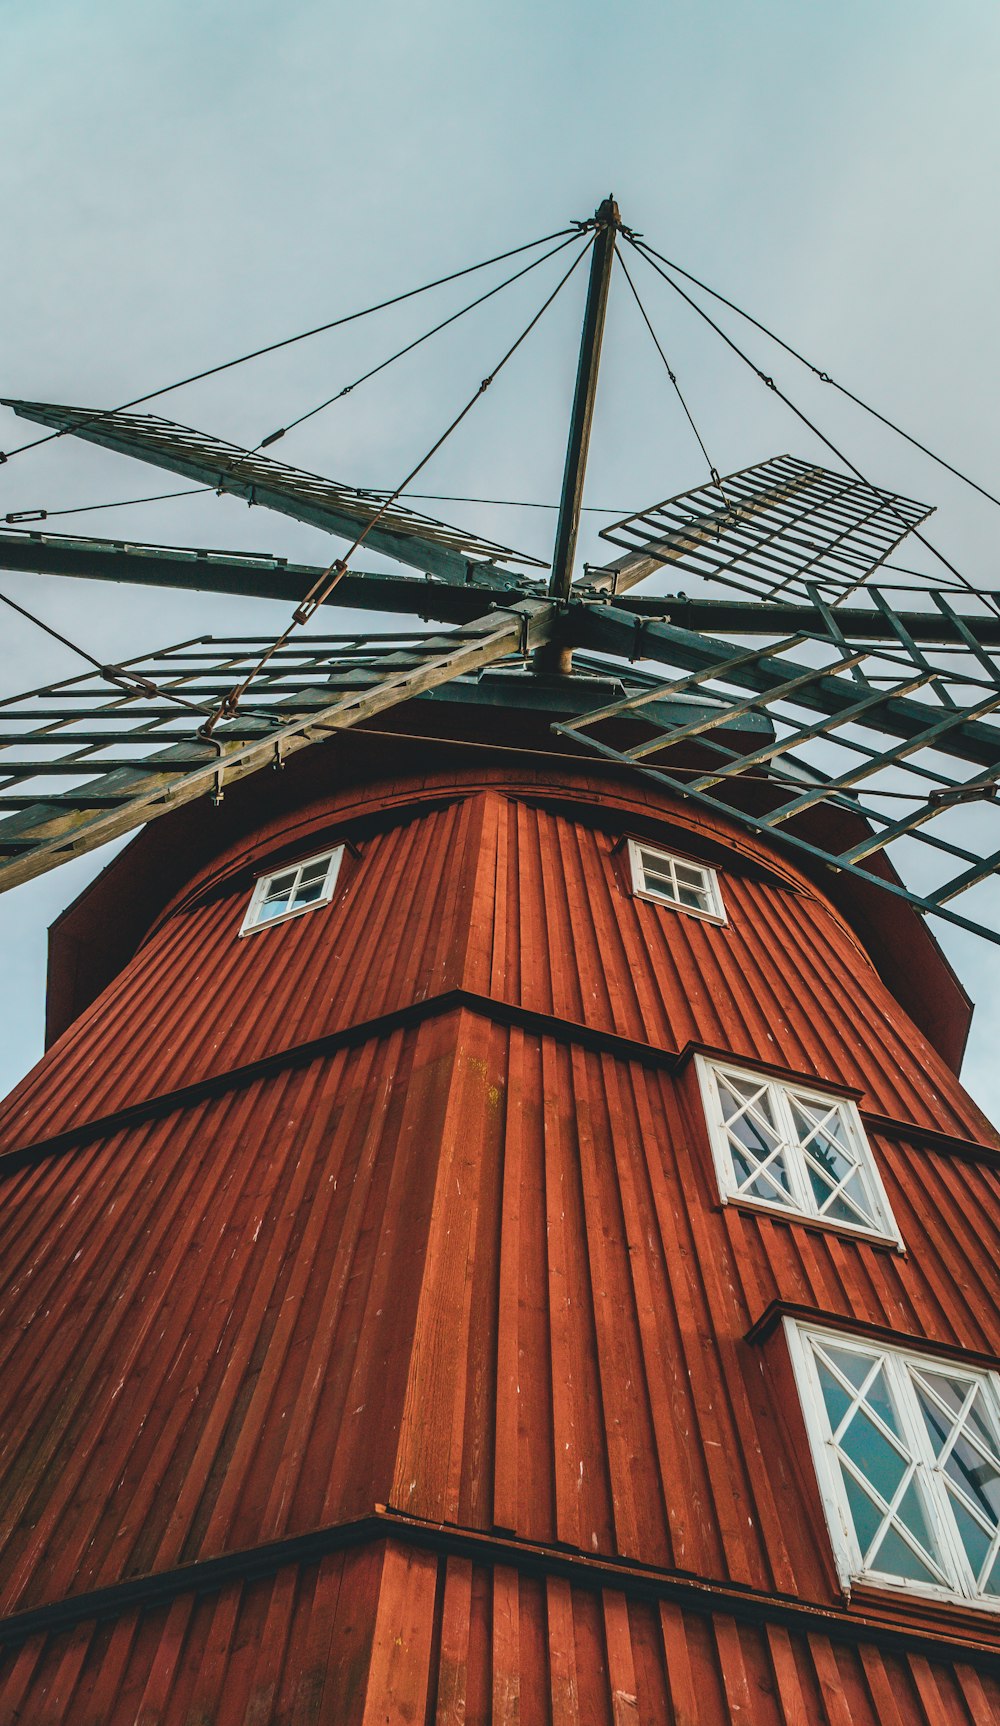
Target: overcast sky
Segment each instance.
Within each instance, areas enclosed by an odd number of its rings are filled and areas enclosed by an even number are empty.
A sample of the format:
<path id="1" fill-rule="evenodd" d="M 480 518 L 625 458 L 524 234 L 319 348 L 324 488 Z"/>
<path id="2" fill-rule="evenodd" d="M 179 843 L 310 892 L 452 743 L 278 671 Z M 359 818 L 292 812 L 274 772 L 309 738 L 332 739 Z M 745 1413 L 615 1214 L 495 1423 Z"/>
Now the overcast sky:
<path id="1" fill-rule="evenodd" d="M 0 394 L 104 407 L 563 226 L 614 191 L 627 224 L 771 324 L 838 378 L 996 490 L 1000 451 L 996 336 L 1000 8 L 978 0 L 705 0 L 704 4 L 515 0 L 504 4 L 227 0 L 0 0 L 5 78 L 0 151 Z M 392 486 L 435 438 L 556 280 L 551 265 L 289 437 L 274 454 L 352 483 Z M 558 491 L 583 285 L 582 272 L 425 477 L 425 490 L 552 502 Z M 467 282 L 164 398 L 157 411 L 252 445 L 472 296 Z M 626 511 L 703 481 L 705 467 L 622 286 L 612 302 L 587 501 Z M 0 574 L 0 586 L 104 658 L 121 657 L 200 633 L 274 633 L 286 620 L 281 605 Z M 651 277 L 643 291 L 714 461 L 723 473 L 780 452 L 829 459 Z M 752 351 L 849 449 L 871 479 L 939 505 L 933 535 L 977 582 L 998 587 L 997 512 L 755 340 Z M 8 1016 L 0 1049 L 0 1090 L 40 1055 L 46 927 L 108 858 L 105 852 L 61 869 L 0 899 Z M 52 521 L 52 528 L 162 542 L 264 550 L 319 563 L 335 550 L 319 533 L 213 495 Z M 0 509 L 67 508 L 172 488 L 154 469 L 67 441 L 0 466 Z M 1000 1116 L 995 948 L 945 933 L 942 940 L 979 1005 L 965 1079 L 994 1117 Z M 0 679 L 6 694 L 80 669 L 65 650 L 7 613 L 0 621 Z M 545 512 L 439 506 L 442 514 L 544 555 L 553 526 Z M 0 448 L 9 449 L 31 432 L 0 412 Z M 600 556 L 589 516 L 582 555 Z"/>

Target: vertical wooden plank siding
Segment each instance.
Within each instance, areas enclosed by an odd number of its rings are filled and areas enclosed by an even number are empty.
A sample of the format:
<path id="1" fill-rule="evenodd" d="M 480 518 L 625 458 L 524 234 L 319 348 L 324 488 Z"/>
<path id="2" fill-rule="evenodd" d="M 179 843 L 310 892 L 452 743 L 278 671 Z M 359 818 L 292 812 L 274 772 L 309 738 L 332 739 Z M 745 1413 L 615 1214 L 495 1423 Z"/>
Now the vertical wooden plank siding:
<path id="1" fill-rule="evenodd" d="M 1000 1683 L 995 1672 L 793 1632 L 710 1617 L 553 1581 L 543 1591 L 532 1578 L 443 1557 L 437 1559 L 388 1544 L 362 1553 L 346 1553 L 156 1611 L 133 1611 L 114 1627 L 88 1622 L 9 1656 L 0 1666 L 0 1718 L 45 1726 L 133 1726 L 137 1719 L 176 1726 L 206 1719 L 214 1726 L 280 1721 L 478 1726 L 528 1720 L 537 1726 L 784 1726 L 993 1726 L 1000 1717 Z"/>
<path id="2" fill-rule="evenodd" d="M 258 847 L 218 858 L 153 928 L 133 959 L 0 1108 L 0 1148 L 31 1142 L 122 1107 L 459 988 L 673 1051 L 695 1041 L 855 1087 L 873 1113 L 977 1139 L 990 1131 L 981 1114 L 881 982 L 842 917 L 807 880 L 778 859 L 768 879 L 744 838 L 723 871 L 728 923 L 721 929 L 631 895 L 619 842 L 639 821 L 649 827 L 652 804 L 636 794 L 603 797 L 585 822 L 576 795 L 561 814 L 551 787 L 543 808 L 532 785 L 473 786 L 460 798 L 451 782 L 452 802 L 424 809 L 404 785 L 374 801 L 386 826 L 359 841 L 344 861 L 334 900 L 318 911 L 241 939 L 238 935 L 253 879 L 274 856 L 306 855 L 359 820 L 358 804 L 328 799 L 313 813 L 310 830 L 262 834 Z M 683 850 L 683 813 L 660 809 L 669 843 Z M 704 821 L 692 829 L 686 848 L 696 853 L 705 846 Z"/>
<path id="3" fill-rule="evenodd" d="M 885 1600 L 858 1607 L 840 1595 L 782 1338 L 754 1341 L 756 1323 L 781 1304 L 1000 1359 L 1000 1152 L 995 1134 L 893 997 L 841 914 L 810 881 L 759 846 L 649 793 L 577 777 L 495 769 L 332 794 L 214 859 L 163 912 L 131 960 L 0 1108 L 0 1616 L 38 1611 L 0 1668 L 0 1720 L 49 1723 L 337 1721 L 632 1726 L 1000 1726 L 1000 1692 L 981 1648 L 1000 1647 L 1000 1616 Z M 721 1204 L 690 1045 L 856 1094 L 907 1251 L 764 1210 Z M 635 831 L 716 861 L 729 919 L 722 928 L 632 895 L 621 842 Z M 332 903 L 247 938 L 238 935 L 255 870 L 341 837 L 351 841 Z M 387 1512 L 342 1550 L 248 1559 L 269 1543 L 323 1539 Z M 158 1602 L 128 1592 L 189 1565 Z M 226 1560 L 225 1578 L 201 1584 L 197 1568 Z"/>

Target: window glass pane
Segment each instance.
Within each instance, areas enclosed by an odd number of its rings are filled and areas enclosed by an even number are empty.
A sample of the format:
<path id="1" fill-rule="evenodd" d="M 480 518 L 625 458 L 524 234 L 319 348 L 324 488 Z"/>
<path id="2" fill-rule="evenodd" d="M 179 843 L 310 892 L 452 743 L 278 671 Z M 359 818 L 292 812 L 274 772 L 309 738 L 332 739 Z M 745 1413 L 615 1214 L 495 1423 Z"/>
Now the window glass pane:
<path id="1" fill-rule="evenodd" d="M 258 909 L 255 919 L 258 922 L 266 921 L 282 915 L 290 906 L 290 895 L 286 893 L 275 897 L 267 897 L 262 903 Z"/>
<path id="2" fill-rule="evenodd" d="M 870 1223 L 870 1218 L 858 1213 L 857 1209 L 838 1195 L 821 1208 L 821 1213 L 824 1217 L 833 1222 L 841 1222 L 853 1227 L 866 1226 Z"/>
<path id="3" fill-rule="evenodd" d="M 982 1387 L 977 1387 L 974 1399 L 966 1416 L 964 1424 L 966 1430 L 974 1440 L 980 1443 L 983 1449 L 996 1460 L 1000 1461 L 1000 1434 L 985 1405 Z"/>
<path id="4" fill-rule="evenodd" d="M 791 1182 L 767 1087 L 719 1079 L 719 1094 L 726 1126 L 728 1142 L 738 1186 L 745 1195 L 773 1203 L 787 1203 L 791 1197 Z"/>
<path id="5" fill-rule="evenodd" d="M 856 1159 L 844 1143 L 842 1133 L 831 1130 L 830 1117 L 821 1125 L 807 1114 L 793 1101 L 791 1107 L 793 1119 L 800 1142 L 830 1186 L 836 1186 L 856 1164 Z M 834 1116 L 833 1126 L 839 1126 Z"/>
<path id="6" fill-rule="evenodd" d="M 295 892 L 292 904 L 297 908 L 302 905 L 313 903 L 321 897 L 323 890 L 325 874 L 323 878 L 307 881 L 303 878 Z"/>
<path id="7" fill-rule="evenodd" d="M 988 1531 L 982 1527 L 981 1523 L 970 1514 L 961 1502 L 953 1499 L 951 1507 L 965 1551 L 974 1575 L 978 1579 L 986 1562 L 992 1542 L 992 1531 Z"/>
<path id="8" fill-rule="evenodd" d="M 850 1459 L 886 1502 L 890 1503 L 901 1482 L 907 1466 L 906 1460 L 879 1430 L 860 1407 L 849 1422 L 839 1441 L 839 1449 Z"/>
<path id="9" fill-rule="evenodd" d="M 726 1115 L 736 1112 L 748 1102 L 759 1100 L 763 1108 L 768 1111 L 768 1118 L 773 1119 L 768 1106 L 766 1082 L 750 1078 L 742 1078 L 736 1074 L 727 1073 L 718 1075 L 717 1080 L 720 1096 L 724 1102 Z"/>
<path id="10" fill-rule="evenodd" d="M 949 1377 L 943 1374 L 922 1369 L 913 1375 L 921 1407 L 930 1407 L 932 1400 L 925 1391 L 933 1392 L 933 1398 L 943 1404 L 947 1414 L 942 1413 L 940 1409 L 935 1411 L 936 1420 L 944 1435 L 940 1443 L 936 1444 L 936 1452 L 940 1451 L 968 1396 L 970 1385 L 969 1381 Z M 1000 1458 L 1000 1438 L 984 1404 L 981 1387 L 977 1386 L 963 1424 L 971 1437 L 980 1444 L 987 1454 Z M 929 1416 L 925 1415 L 931 1432 Z"/>
<path id="11" fill-rule="evenodd" d="M 855 1478 L 847 1470 L 842 1470 L 842 1477 L 855 1532 L 862 1555 L 862 1562 L 866 1564 L 869 1551 L 882 1523 L 884 1510 L 876 1505 Z"/>
<path id="12" fill-rule="evenodd" d="M 263 880 L 258 890 L 262 896 L 247 920 L 253 926 L 272 921 L 290 912 L 313 905 L 323 899 L 329 878 L 339 853 L 339 849 L 290 868 L 281 870 Z"/>
<path id="13" fill-rule="evenodd" d="M 982 1453 L 970 1443 L 963 1433 L 956 1440 L 945 1464 L 946 1474 L 962 1490 L 970 1502 L 995 1528 L 1000 1517 L 1000 1472 L 994 1464 L 983 1457 Z"/>
<path id="14" fill-rule="evenodd" d="M 996 1598 L 1000 1598 L 1000 1552 L 999 1550 L 989 1574 L 982 1586 L 983 1593 Z"/>
<path id="15" fill-rule="evenodd" d="M 891 1405 L 884 1369 L 880 1367 L 863 1402 L 857 1406 L 836 1442 L 843 1459 L 841 1471 L 845 1492 L 866 1567 L 911 1580 L 941 1581 L 932 1569 L 910 1546 L 900 1529 L 904 1527 L 929 1557 L 936 1557 L 936 1548 L 914 1475 L 913 1461 L 903 1448 L 892 1443 L 867 1414 L 868 1396 L 888 1425 L 898 1435 L 899 1426 Z M 828 1388 L 834 1376 L 822 1377 L 821 1382 L 832 1423 L 839 1410 L 841 1420 L 849 1399 L 841 1386 L 837 1397 Z M 878 1529 L 903 1486 L 903 1490 L 880 1536 Z M 856 1355 L 851 1363 L 854 1377 L 858 1376 L 858 1365 L 871 1366 Z M 846 1464 L 848 1459 L 865 1478 L 862 1482 Z M 841 1360 L 850 1361 L 846 1352 L 830 1350 Z"/>
<path id="16" fill-rule="evenodd" d="M 929 1556 L 936 1558 L 938 1554 L 937 1544 L 932 1535 L 925 1513 L 924 1507 L 916 1481 L 912 1481 L 903 1494 L 896 1512 L 896 1520 L 903 1524 Z"/>
<path id="17" fill-rule="evenodd" d="M 275 875 L 269 878 L 266 889 L 265 898 L 270 899 L 289 895 L 294 887 L 297 871 L 293 869 Z"/>
<path id="18" fill-rule="evenodd" d="M 745 1196 L 787 1206 L 791 1199 L 788 1172 L 782 1157 L 775 1157 L 764 1170 L 758 1169 L 752 1179 L 748 1178 L 752 1173 L 754 1166 L 749 1164 L 734 1149 L 733 1158 L 739 1182 L 739 1190 Z M 741 1173 L 744 1166 L 747 1172 L 745 1176 Z"/>
<path id="19" fill-rule="evenodd" d="M 891 1400 L 884 1367 L 883 1366 L 875 1376 L 865 1393 L 865 1402 L 880 1418 L 889 1430 L 898 1436 L 900 1430 L 893 1404 Z"/>
<path id="20" fill-rule="evenodd" d="M 810 1178 L 818 1196 L 824 1198 L 829 1197 L 831 1191 L 845 1180 L 854 1165 L 854 1158 L 848 1158 L 837 1144 L 822 1133 L 817 1133 L 803 1145 L 810 1170 Z"/>
<path id="21" fill-rule="evenodd" d="M 678 896 L 681 902 L 694 908 L 705 910 L 711 910 L 711 899 L 704 871 L 677 862 L 675 869 Z"/>
<path id="22" fill-rule="evenodd" d="M 748 1109 L 727 1123 L 727 1130 L 736 1148 L 748 1152 L 757 1162 L 763 1162 L 778 1148 L 779 1140 L 776 1133 L 756 1110 Z"/>
<path id="23" fill-rule="evenodd" d="M 855 1173 L 835 1195 L 826 1189 L 826 1198 L 821 1200 L 818 1190 L 816 1194 L 820 1214 L 832 1220 L 844 1221 L 856 1226 L 873 1226 L 875 1221 L 860 1174 Z"/>
<path id="24" fill-rule="evenodd" d="M 868 1354 L 853 1350 L 840 1349 L 824 1342 L 823 1353 L 856 1388 L 860 1388 L 869 1374 L 876 1358 L 874 1354 Z"/>
<path id="25" fill-rule="evenodd" d="M 719 1093 L 725 1119 L 730 1131 L 738 1136 L 743 1144 L 757 1154 L 767 1155 L 779 1142 L 779 1136 L 771 1103 L 766 1090 L 758 1086 L 739 1086 L 727 1079 L 719 1082 Z"/>
<path id="26" fill-rule="evenodd" d="M 940 1456 L 947 1450 L 944 1467 L 952 1491 L 951 1506 L 957 1521 L 962 1521 L 962 1504 L 957 1494 L 988 1531 L 987 1544 L 1000 1521 L 1000 1458 L 992 1441 L 991 1423 L 983 1403 L 981 1387 L 976 1387 L 970 1404 L 963 1417 L 962 1410 L 969 1397 L 969 1384 L 942 1375 L 912 1373 L 914 1391 L 935 1456 Z M 970 1560 L 979 1569 L 986 1554 L 981 1555 L 977 1566 L 970 1551 Z"/>
<path id="27" fill-rule="evenodd" d="M 945 1413 L 917 1379 L 914 1387 L 934 1453 L 937 1457 L 943 1449 L 949 1437 L 963 1397 L 959 1398 L 957 1406 L 952 1413 Z M 947 1381 L 944 1381 L 947 1393 Z"/>
<path id="28" fill-rule="evenodd" d="M 928 1564 L 923 1561 L 897 1531 L 894 1525 L 890 1525 L 869 1562 L 871 1568 L 890 1576 L 925 1583 L 940 1584 L 942 1579 Z"/>
<path id="29" fill-rule="evenodd" d="M 815 1099 L 778 1080 L 704 1063 L 711 1071 L 725 1136 L 716 1124 L 711 1127 L 717 1156 L 726 1151 L 731 1156 L 736 1188 L 725 1187 L 729 1196 L 761 1198 L 811 1218 L 881 1234 L 894 1232 L 892 1221 L 880 1200 L 877 1175 L 864 1134 L 850 1102 Z"/>
<path id="30" fill-rule="evenodd" d="M 655 853 L 643 851 L 640 855 L 640 863 L 644 879 L 648 883 L 655 879 L 661 884 L 663 889 L 673 894 L 673 872 L 670 860 Z"/>
<path id="31" fill-rule="evenodd" d="M 828 1417 L 830 1422 L 831 1432 L 836 1433 L 845 1414 L 851 1404 L 852 1399 L 848 1391 L 834 1375 L 824 1361 L 818 1359 L 817 1364 L 820 1382 Z"/>
<path id="32" fill-rule="evenodd" d="M 314 860 L 302 867 L 301 876 L 301 882 L 306 883 L 316 881 L 322 883 L 325 879 L 330 867 L 331 857 L 328 855 Z"/>
<path id="33" fill-rule="evenodd" d="M 846 1124 L 838 1110 L 812 1109 L 798 1099 L 790 1098 L 792 1117 L 803 1151 L 809 1181 L 818 1214 L 856 1226 L 874 1226 L 877 1220 L 857 1164 L 857 1155 L 850 1144 Z"/>
<path id="34" fill-rule="evenodd" d="M 829 1103 L 805 1100 L 801 1095 L 792 1094 L 789 1099 L 804 1139 L 818 1129 L 831 1139 L 838 1139 L 845 1147 L 850 1143 L 840 1102 Z"/>

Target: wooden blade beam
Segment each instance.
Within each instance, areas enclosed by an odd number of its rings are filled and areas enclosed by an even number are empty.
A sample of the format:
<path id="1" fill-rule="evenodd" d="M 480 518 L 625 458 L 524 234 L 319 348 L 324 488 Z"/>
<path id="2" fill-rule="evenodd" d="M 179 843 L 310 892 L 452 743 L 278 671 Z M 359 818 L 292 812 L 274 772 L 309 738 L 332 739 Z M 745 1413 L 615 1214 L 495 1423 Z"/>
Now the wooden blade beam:
<path id="1" fill-rule="evenodd" d="M 279 512 L 351 541 L 377 513 L 382 499 L 275 461 L 267 457 L 156 416 L 125 414 L 6 399 L 2 402 L 21 417 L 73 435 L 214 489 Z M 452 581 L 462 581 L 494 560 L 546 567 L 541 562 L 396 505 L 390 507 L 365 539 L 369 549 Z"/>
<path id="2" fill-rule="evenodd" d="M 671 596 L 649 597 L 629 594 L 616 597 L 615 608 L 670 623 L 684 630 L 701 632 L 707 635 L 772 636 L 777 639 L 796 634 L 822 633 L 822 620 L 811 604 L 744 600 L 706 599 Z M 950 624 L 947 615 L 936 609 L 899 613 L 914 641 L 930 644 L 968 646 L 966 631 L 981 647 L 1000 647 L 1000 614 L 962 612 L 959 627 Z M 895 642 L 897 634 L 885 614 L 875 609 L 856 606 L 838 606 L 835 613 L 836 623 L 848 641 Z"/>
<path id="3" fill-rule="evenodd" d="M 0 569 L 198 592 L 212 592 L 297 603 L 322 572 L 320 566 L 299 564 L 268 554 L 215 551 L 27 531 L 0 532 Z M 531 595 L 534 583 L 479 565 L 475 580 L 458 583 L 351 569 L 323 603 L 460 625 L 481 614 L 486 585 L 496 603 L 511 604 Z M 816 608 L 809 604 L 737 599 L 700 599 L 617 592 L 615 607 L 712 636 L 739 635 L 784 637 L 796 633 L 811 633 L 822 627 Z M 901 614 L 914 641 L 964 646 L 963 629 L 984 647 L 1000 647 L 1000 615 L 962 613 L 961 628 L 949 627 L 946 614 L 936 609 Z M 877 608 L 837 607 L 836 622 L 848 640 L 893 641 L 897 638 L 889 620 Z M 576 590 L 581 598 L 606 591 L 594 580 Z"/>
<path id="4" fill-rule="evenodd" d="M 296 705 L 312 709 L 283 723 L 241 718 L 238 737 L 228 737 L 224 724 L 215 733 L 219 749 L 193 734 L 139 765 L 107 771 L 57 801 L 36 803 L 0 821 L 0 891 L 43 873 L 184 804 L 256 772 L 262 768 L 464 674 L 474 673 L 506 655 L 530 652 L 547 641 L 557 623 L 558 609 L 551 601 L 526 599 L 478 618 L 452 633 L 421 642 L 419 654 L 405 651 L 384 655 L 374 684 L 370 672 L 356 674 L 361 686 L 336 693 L 317 687 L 300 696 Z M 247 729 L 260 733 L 246 741 Z"/>
<path id="5" fill-rule="evenodd" d="M 322 573 L 322 567 L 298 564 L 270 555 L 210 551 L 46 534 L 39 532 L 0 532 L 0 568 L 14 571 L 121 582 L 138 585 L 280 600 L 296 606 Z M 452 581 L 349 570 L 324 603 L 413 616 L 440 622 L 465 623 L 477 617 L 490 597 L 501 603 L 513 603 L 530 593 L 531 584 L 482 564 L 476 564 L 474 580 Z"/>

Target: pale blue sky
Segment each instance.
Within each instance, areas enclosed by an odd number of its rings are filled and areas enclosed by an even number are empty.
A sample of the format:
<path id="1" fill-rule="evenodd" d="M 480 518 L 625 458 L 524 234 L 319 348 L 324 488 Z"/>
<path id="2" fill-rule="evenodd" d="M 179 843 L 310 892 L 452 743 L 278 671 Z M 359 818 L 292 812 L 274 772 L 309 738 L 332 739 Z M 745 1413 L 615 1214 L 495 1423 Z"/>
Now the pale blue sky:
<path id="1" fill-rule="evenodd" d="M 999 9 L 989 0 L 763 0 L 709 4 L 428 3 L 231 0 L 36 0 L 31 7 L 0 0 L 5 82 L 0 131 L 0 393 L 102 406 L 585 216 L 612 189 L 627 221 L 659 247 L 758 313 L 849 385 L 995 488 L 1000 452 L 996 339 Z M 438 432 L 542 295 L 532 281 L 288 439 L 275 454 L 359 484 L 392 484 Z M 549 499 L 558 489 L 582 281 L 427 474 L 427 489 Z M 589 500 L 629 509 L 703 480 L 702 462 L 650 356 L 626 293 L 613 303 L 589 486 Z M 167 398 L 159 410 L 250 444 L 470 296 L 465 286 Z M 121 656 L 199 632 L 273 631 L 283 607 L 0 575 L 0 585 L 106 656 Z M 822 454 L 658 286 L 647 298 L 718 467 L 725 471 L 779 452 Z M 941 505 L 932 532 L 975 578 L 997 586 L 997 513 L 755 345 L 754 349 L 852 451 L 871 478 Z M 40 1053 L 45 929 L 105 858 L 67 867 L 0 899 L 9 1013 L 0 1048 L 0 1089 Z M 261 549 L 321 561 L 328 542 L 284 520 L 212 497 L 66 520 L 66 531 Z M 0 509 L 64 506 L 160 489 L 154 472 L 105 453 L 60 444 L 0 467 Z M 994 950 L 945 934 L 944 941 L 979 1006 L 966 1080 L 996 1117 L 1000 1084 L 992 1051 L 1000 1018 Z M 0 676 L 5 693 L 77 668 L 51 641 L 3 619 Z M 545 552 L 551 527 L 545 515 L 451 509 L 454 518 Z M 1 416 L 0 448 L 24 440 L 22 423 Z"/>

